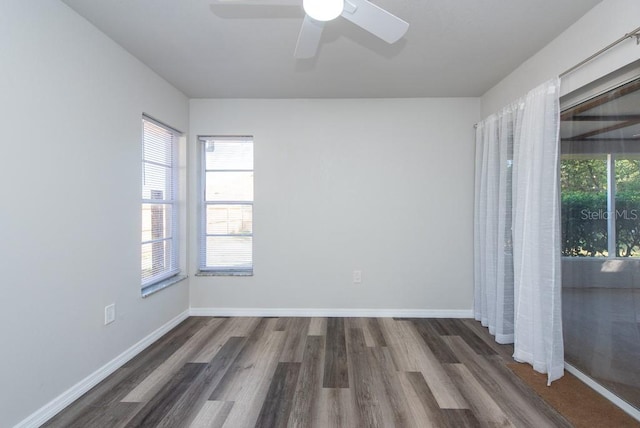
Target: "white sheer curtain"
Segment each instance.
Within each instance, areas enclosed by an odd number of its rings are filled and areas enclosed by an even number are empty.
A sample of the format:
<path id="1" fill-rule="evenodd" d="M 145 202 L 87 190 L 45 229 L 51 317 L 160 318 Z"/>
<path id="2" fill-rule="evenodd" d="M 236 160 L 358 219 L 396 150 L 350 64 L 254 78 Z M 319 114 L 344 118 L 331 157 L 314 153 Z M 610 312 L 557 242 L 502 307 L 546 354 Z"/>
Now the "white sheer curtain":
<path id="1" fill-rule="evenodd" d="M 512 241 L 511 236 L 512 166 L 514 129 L 513 125 L 517 110 L 517 105 L 513 105 L 477 124 L 476 133 L 476 177 L 475 220 L 475 318 L 481 321 L 495 337 L 498 343 L 514 343 L 514 302 Z"/>
<path id="2" fill-rule="evenodd" d="M 532 364 L 535 370 L 548 374 L 548 383 L 563 376 L 564 362 L 561 315 L 559 167 L 559 79 L 554 79 L 529 92 L 526 96 L 478 124 L 476 138 L 475 262 L 475 317 L 488 327 L 499 343 L 514 343 L 514 359 Z"/>

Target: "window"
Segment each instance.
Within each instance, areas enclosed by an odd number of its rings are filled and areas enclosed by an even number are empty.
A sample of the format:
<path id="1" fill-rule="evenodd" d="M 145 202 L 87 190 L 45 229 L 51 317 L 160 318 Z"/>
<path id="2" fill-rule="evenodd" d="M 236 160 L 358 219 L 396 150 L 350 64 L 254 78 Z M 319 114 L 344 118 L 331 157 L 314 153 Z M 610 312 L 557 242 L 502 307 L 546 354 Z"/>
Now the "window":
<path id="1" fill-rule="evenodd" d="M 200 271 L 204 273 L 239 275 L 252 275 L 253 268 L 253 137 L 199 137 L 203 165 L 202 170 L 202 199 L 200 257 Z"/>
<path id="2" fill-rule="evenodd" d="M 177 145 L 180 134 L 168 127 L 147 117 L 143 117 L 142 160 L 142 198 L 141 281 L 143 290 L 179 273 L 178 260 L 177 216 L 178 210 L 176 194 L 177 190 L 177 172 L 176 163 Z"/>
<path id="3" fill-rule="evenodd" d="M 562 112 L 561 133 L 561 166 L 563 255 L 577 257 L 640 257 L 640 107 L 640 78 L 567 109 Z"/>

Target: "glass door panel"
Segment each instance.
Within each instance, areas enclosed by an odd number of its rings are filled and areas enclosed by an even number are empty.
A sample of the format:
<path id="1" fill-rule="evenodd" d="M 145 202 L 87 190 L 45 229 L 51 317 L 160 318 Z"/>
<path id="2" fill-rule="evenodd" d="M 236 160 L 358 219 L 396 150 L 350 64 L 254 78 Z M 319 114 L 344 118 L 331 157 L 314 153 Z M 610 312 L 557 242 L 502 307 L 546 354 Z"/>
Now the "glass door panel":
<path id="1" fill-rule="evenodd" d="M 566 361 L 635 407 L 640 409 L 640 78 L 563 111 L 561 126 L 562 247 L 563 318 Z"/>

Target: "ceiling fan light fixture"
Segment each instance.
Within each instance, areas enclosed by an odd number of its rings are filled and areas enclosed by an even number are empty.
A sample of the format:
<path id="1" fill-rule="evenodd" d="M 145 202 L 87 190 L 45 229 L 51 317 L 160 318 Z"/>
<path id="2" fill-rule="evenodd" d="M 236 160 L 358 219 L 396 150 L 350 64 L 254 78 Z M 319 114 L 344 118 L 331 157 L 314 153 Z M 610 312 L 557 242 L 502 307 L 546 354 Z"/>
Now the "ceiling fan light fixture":
<path id="1" fill-rule="evenodd" d="M 344 0 L 303 0 L 303 7 L 306 14 L 313 19 L 317 21 L 329 21 L 335 19 L 342 14 L 344 6 Z"/>

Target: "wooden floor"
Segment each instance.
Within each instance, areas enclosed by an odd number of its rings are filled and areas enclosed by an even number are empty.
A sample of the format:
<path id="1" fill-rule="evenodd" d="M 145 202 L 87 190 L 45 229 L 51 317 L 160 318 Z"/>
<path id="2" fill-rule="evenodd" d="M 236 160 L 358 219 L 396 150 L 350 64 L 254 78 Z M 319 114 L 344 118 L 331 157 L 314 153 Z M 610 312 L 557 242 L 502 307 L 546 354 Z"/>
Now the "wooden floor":
<path id="1" fill-rule="evenodd" d="M 511 362 L 512 347 L 495 344 L 485 329 L 473 320 L 364 318 L 220 318 L 190 317 L 43 426 L 50 427 L 286 427 L 562 427 L 571 425 L 510 371 L 504 364 Z"/>

